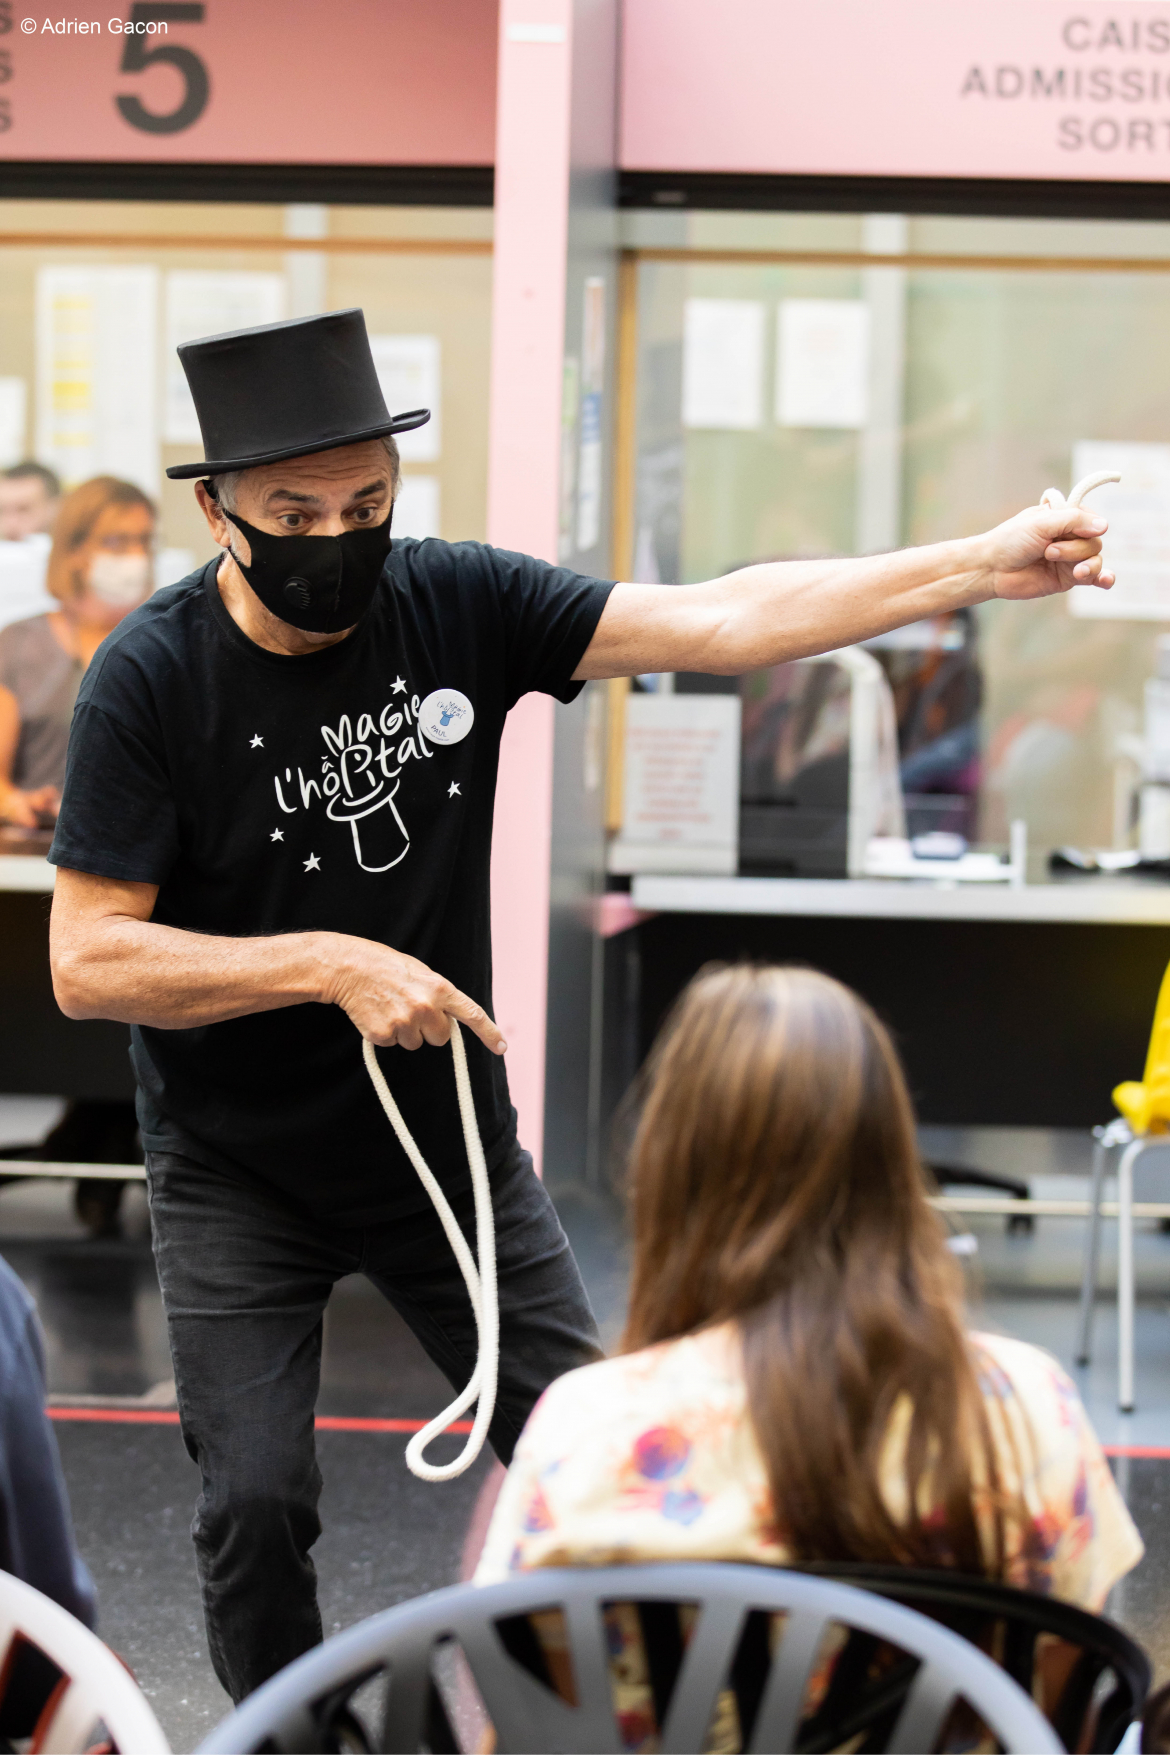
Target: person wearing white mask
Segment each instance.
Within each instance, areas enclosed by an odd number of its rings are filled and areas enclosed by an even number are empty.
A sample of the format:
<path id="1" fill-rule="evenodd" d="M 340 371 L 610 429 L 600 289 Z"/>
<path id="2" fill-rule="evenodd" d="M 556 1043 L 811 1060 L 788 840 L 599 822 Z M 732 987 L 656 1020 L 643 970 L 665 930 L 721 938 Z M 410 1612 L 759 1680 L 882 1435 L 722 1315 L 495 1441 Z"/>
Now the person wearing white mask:
<path id="1" fill-rule="evenodd" d="M 80 485 L 61 502 L 47 572 L 47 588 L 61 607 L 0 628 L 0 822 L 26 829 L 49 826 L 56 818 L 73 707 L 81 677 L 100 644 L 118 623 L 151 594 L 155 507 L 140 488 L 113 477 L 101 476 Z"/>
<path id="2" fill-rule="evenodd" d="M 53 528 L 60 504 L 60 484 L 54 470 L 28 459 L 0 472 L 0 629 L 18 621 L 42 615 L 53 608 L 44 586 Z"/>

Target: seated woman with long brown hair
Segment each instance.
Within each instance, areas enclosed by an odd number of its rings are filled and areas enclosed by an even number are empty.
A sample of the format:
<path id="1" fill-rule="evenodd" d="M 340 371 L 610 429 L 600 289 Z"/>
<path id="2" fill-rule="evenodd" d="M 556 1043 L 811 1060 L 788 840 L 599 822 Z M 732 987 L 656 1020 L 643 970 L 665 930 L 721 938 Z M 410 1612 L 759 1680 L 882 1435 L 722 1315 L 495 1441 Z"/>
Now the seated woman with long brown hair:
<path id="1" fill-rule="evenodd" d="M 731 967 L 701 974 L 684 993 L 654 1049 L 631 1162 L 634 1253 L 630 1313 L 620 1356 L 567 1374 L 548 1389 L 529 1420 L 498 1502 L 476 1580 L 487 1583 L 528 1567 L 701 1559 L 785 1563 L 844 1560 L 953 1568 L 1034 1589 L 1095 1610 L 1144 1551 L 1073 1385 L 1051 1356 L 1021 1341 L 965 1330 L 960 1273 L 926 1195 L 910 1099 L 891 1038 L 868 1007 L 838 982 L 804 969 Z"/>

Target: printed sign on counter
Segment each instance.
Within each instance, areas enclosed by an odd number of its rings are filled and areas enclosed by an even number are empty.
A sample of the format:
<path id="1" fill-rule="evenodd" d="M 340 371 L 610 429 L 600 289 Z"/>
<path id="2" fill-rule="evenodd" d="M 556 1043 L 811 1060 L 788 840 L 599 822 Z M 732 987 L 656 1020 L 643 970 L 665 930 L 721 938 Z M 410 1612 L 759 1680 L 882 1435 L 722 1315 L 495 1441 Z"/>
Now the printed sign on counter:
<path id="1" fill-rule="evenodd" d="M 738 695 L 630 695 L 627 705 L 623 821 L 620 835 L 610 848 L 609 868 L 616 872 L 734 873 L 737 869 L 740 749 L 740 701 Z"/>

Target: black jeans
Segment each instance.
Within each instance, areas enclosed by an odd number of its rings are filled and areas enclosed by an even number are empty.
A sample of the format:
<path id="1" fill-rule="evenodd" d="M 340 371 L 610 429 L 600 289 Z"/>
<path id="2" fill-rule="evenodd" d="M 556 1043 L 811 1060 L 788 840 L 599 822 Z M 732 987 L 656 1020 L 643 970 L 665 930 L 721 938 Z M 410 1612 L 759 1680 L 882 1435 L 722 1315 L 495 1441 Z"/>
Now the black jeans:
<path id="1" fill-rule="evenodd" d="M 461 1389 L 472 1371 L 477 1345 L 475 1321 L 457 1263 L 434 1212 L 363 1228 L 329 1227 L 268 1189 L 230 1178 L 178 1154 L 147 1155 L 154 1248 L 166 1313 L 184 1441 L 203 1476 L 193 1529 L 211 1657 L 221 1682 L 236 1702 L 322 1637 L 311 1548 L 321 1531 L 317 1508 L 321 1484 L 313 1440 L 324 1309 L 335 1281 L 352 1272 L 362 1272 L 403 1316 L 435 1364 Z M 517 1149 L 492 1177 L 497 1237 L 501 1348 L 498 1401 L 489 1436 L 505 1464 L 537 1396 L 559 1374 L 599 1356 L 597 1330 L 574 1258 L 548 1195 L 533 1171 L 530 1155 Z M 470 1193 L 452 1204 L 474 1251 L 474 1213 Z"/>

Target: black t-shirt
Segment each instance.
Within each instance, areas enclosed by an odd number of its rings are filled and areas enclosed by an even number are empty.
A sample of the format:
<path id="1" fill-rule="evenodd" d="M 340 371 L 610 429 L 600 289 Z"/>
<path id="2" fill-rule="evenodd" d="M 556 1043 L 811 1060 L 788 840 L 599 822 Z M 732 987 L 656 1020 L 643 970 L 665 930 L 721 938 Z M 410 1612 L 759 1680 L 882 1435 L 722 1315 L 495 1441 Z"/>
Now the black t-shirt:
<path id="1" fill-rule="evenodd" d="M 84 677 L 73 723 L 62 807 L 50 858 L 58 865 L 112 878 L 158 884 L 153 920 L 197 932 L 241 937 L 327 929 L 379 941 L 413 955 L 491 1011 L 489 861 L 499 742 L 507 710 L 531 689 L 571 701 L 581 688 L 570 680 L 596 628 L 611 585 L 484 545 L 395 539 L 371 611 L 348 639 L 318 653 L 295 657 L 272 655 L 248 639 L 229 616 L 216 585 L 216 561 L 151 598 L 106 639 Z M 357 1031 L 340 1007 L 306 1004 L 192 1029 L 133 1028 L 132 1051 L 145 1144 L 266 1180 L 324 1217 L 355 1224 L 414 1210 L 427 1200 L 368 1082 Z M 406 1121 L 433 1170 L 449 1188 L 462 1187 L 468 1177 L 450 1050 L 382 1051 L 382 1064 Z M 477 1114 L 489 1167 L 503 1159 L 516 1127 L 503 1062 L 464 1030 Z"/>

